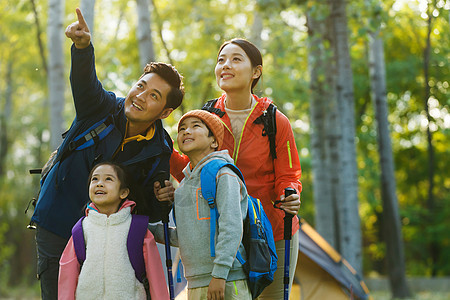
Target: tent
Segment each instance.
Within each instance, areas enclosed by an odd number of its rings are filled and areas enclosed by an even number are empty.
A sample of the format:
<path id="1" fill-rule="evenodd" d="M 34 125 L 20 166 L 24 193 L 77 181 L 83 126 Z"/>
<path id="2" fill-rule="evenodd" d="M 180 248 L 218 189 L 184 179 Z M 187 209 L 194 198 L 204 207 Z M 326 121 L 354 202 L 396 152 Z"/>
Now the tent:
<path id="1" fill-rule="evenodd" d="M 299 245 L 299 254 L 290 299 L 313 300 L 334 299 L 332 300 L 347 299 L 371 299 L 367 287 L 355 270 L 339 253 L 304 220 L 300 218 Z"/>
<path id="2" fill-rule="evenodd" d="M 365 284 L 352 266 L 307 223 L 304 219 L 300 218 L 299 243 L 299 253 L 290 300 L 297 300 L 346 300 L 351 299 L 370 300 L 369 292 Z M 172 251 L 174 284 L 176 299 L 181 300 L 187 299 L 185 294 L 186 280 L 183 275 L 183 270 L 178 271 L 179 256 L 177 248 L 171 247 Z M 165 265 L 164 245 L 158 245 L 163 263 Z"/>

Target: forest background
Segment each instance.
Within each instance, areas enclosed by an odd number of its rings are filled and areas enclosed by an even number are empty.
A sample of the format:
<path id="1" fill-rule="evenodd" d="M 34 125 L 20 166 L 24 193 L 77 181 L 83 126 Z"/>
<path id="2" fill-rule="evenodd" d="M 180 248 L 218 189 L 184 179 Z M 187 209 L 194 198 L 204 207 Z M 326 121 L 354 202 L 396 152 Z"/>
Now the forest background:
<path id="1" fill-rule="evenodd" d="M 450 0 L 357 0 L 353 1 L 261 0 L 149 0 L 128 1 L 84 0 L 85 14 L 93 34 L 98 76 L 105 88 L 124 96 L 141 73 L 144 62 L 154 60 L 172 63 L 184 76 L 186 95 L 182 106 L 165 121 L 166 128 L 175 139 L 177 121 L 184 112 L 200 107 L 207 100 L 220 95 L 213 73 L 218 47 L 227 39 L 240 36 L 251 40 L 262 50 L 264 61 L 263 78 L 257 89 L 257 95 L 270 97 L 291 121 L 303 170 L 303 184 L 301 216 L 311 224 L 365 276 L 393 276 L 392 261 L 400 264 L 400 272 L 409 277 L 420 276 L 433 277 L 450 276 L 450 193 L 449 160 L 450 98 L 448 93 L 450 77 Z M 33 209 L 23 213 L 38 190 L 39 176 L 29 174 L 29 169 L 40 168 L 61 141 L 61 133 L 71 125 L 74 113 L 69 81 L 71 42 L 63 36 L 65 27 L 76 20 L 75 8 L 80 6 L 80 1 L 3 0 L 0 4 L 0 296 L 6 295 L 12 286 L 37 286 L 34 232 L 26 228 Z M 388 146 L 383 142 L 382 119 L 378 112 L 376 79 L 385 78 L 379 97 L 384 104 Z M 377 54 L 381 56 L 381 69 L 375 69 Z M 324 164 L 336 157 L 341 165 Z M 382 42 L 377 53 L 374 41 Z M 388 234 L 398 230 L 398 234 L 392 238 Z M 347 145 L 339 144 L 341 140 L 349 141 Z M 345 215 L 353 210 L 357 215 Z M 340 94 L 343 86 L 347 93 Z"/>

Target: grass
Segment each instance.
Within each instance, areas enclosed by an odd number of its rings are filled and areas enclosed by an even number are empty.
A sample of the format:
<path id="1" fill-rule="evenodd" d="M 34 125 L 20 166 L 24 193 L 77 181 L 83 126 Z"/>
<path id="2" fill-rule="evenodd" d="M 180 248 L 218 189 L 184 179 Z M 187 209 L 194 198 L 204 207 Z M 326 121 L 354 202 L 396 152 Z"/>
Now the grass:
<path id="1" fill-rule="evenodd" d="M 408 298 L 408 300 L 446 300 L 450 299 L 450 293 L 448 292 L 442 292 L 422 291 L 424 292 L 419 292 L 414 294 L 413 298 Z M 371 292 L 370 295 L 372 296 L 373 300 L 392 300 L 390 292 L 384 291 L 378 291 L 374 292 Z"/>
<path id="2" fill-rule="evenodd" d="M 36 300 L 40 299 L 39 294 L 39 290 L 38 285 L 34 287 L 27 287 L 17 288 L 11 289 L 7 295 L 0 295 L 0 300 Z M 402 300 L 446 300 L 450 299 L 450 292 L 439 292 L 425 291 L 416 293 L 412 298 L 406 299 Z M 370 293 L 373 300 L 392 300 L 390 292 L 386 291 L 375 291 Z"/>
<path id="3" fill-rule="evenodd" d="M 40 294 L 40 288 L 39 283 L 36 279 L 36 283 L 32 285 L 22 286 L 18 286 L 13 288 L 9 288 L 8 287 L 7 292 L 6 295 L 4 290 L 2 294 L 0 291 L 0 300 L 39 300 L 41 299 Z"/>

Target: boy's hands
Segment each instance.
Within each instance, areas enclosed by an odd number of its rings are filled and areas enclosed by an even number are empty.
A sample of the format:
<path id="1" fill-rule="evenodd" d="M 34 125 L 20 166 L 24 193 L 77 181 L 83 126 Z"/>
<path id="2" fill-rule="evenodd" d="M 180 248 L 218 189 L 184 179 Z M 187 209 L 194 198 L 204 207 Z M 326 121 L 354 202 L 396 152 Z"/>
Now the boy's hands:
<path id="1" fill-rule="evenodd" d="M 67 27 L 65 31 L 65 35 L 72 40 L 76 48 L 81 49 L 88 47 L 91 39 L 91 35 L 87 24 L 79 8 L 76 9 L 77 16 L 79 20 L 71 24 Z"/>
<path id="2" fill-rule="evenodd" d="M 154 193 L 158 201 L 169 201 L 171 204 L 174 200 L 174 193 L 175 189 L 172 184 L 169 180 L 165 180 L 164 182 L 165 186 L 163 189 L 159 181 L 155 181 L 154 184 Z"/>
<path id="3" fill-rule="evenodd" d="M 282 209 L 286 212 L 293 215 L 297 215 L 301 205 L 300 196 L 297 194 L 292 194 L 285 198 L 283 194 L 280 198 L 281 202 L 280 207 Z"/>
<path id="4" fill-rule="evenodd" d="M 225 288 L 226 280 L 221 278 L 215 278 L 213 277 L 209 285 L 208 290 L 207 296 L 207 300 L 221 300 L 225 299 Z"/>

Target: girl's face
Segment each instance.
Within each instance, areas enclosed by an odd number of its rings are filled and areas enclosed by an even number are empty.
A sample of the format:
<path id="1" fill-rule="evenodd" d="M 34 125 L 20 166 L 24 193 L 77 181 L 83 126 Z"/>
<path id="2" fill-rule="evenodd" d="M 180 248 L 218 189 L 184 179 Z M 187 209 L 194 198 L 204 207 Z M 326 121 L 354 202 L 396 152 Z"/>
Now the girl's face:
<path id="1" fill-rule="evenodd" d="M 91 176 L 89 188 L 89 197 L 98 209 L 100 213 L 103 213 L 109 215 L 118 211 L 121 201 L 127 197 L 129 193 L 129 188 L 121 188 L 121 183 L 114 169 L 111 165 L 101 165 L 95 169 Z"/>
<path id="2" fill-rule="evenodd" d="M 261 75 L 261 66 L 253 67 L 250 59 L 242 48 L 235 44 L 231 43 L 223 48 L 218 57 L 215 69 L 216 82 L 221 89 L 226 92 L 240 91 L 247 92 L 251 92 L 251 85 L 253 80 Z"/>

